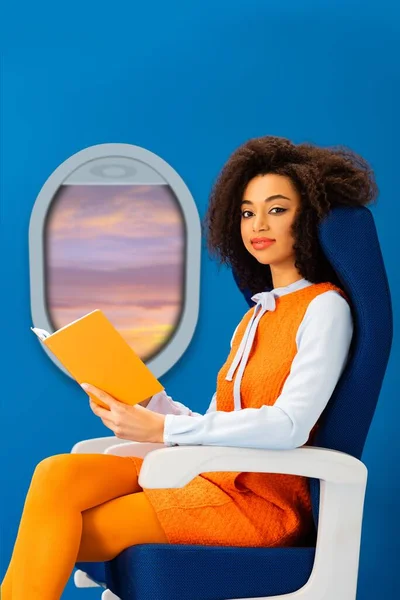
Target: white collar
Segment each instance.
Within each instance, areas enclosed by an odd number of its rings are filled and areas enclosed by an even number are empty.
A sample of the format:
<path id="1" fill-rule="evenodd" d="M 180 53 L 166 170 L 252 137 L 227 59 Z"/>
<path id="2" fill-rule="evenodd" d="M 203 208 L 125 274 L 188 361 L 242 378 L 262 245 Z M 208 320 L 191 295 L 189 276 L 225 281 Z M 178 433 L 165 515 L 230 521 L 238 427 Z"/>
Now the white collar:
<path id="1" fill-rule="evenodd" d="M 297 290 L 302 289 L 311 285 L 313 283 L 309 281 L 304 278 L 302 278 L 286 286 L 278 287 L 273 289 L 272 292 L 275 294 L 273 295 L 282 296 Z"/>
<path id="2" fill-rule="evenodd" d="M 226 376 L 226 380 L 232 381 L 236 368 L 239 366 L 234 385 L 234 410 L 239 410 L 241 406 L 240 386 L 243 374 L 252 346 L 258 324 L 264 313 L 268 311 L 274 311 L 276 306 L 275 298 L 279 297 L 312 285 L 312 283 L 304 278 L 285 286 L 279 287 L 267 292 L 263 292 L 253 295 L 251 299 L 256 303 L 252 316 L 248 323 L 247 327 L 235 356 L 232 362 L 229 370 Z"/>

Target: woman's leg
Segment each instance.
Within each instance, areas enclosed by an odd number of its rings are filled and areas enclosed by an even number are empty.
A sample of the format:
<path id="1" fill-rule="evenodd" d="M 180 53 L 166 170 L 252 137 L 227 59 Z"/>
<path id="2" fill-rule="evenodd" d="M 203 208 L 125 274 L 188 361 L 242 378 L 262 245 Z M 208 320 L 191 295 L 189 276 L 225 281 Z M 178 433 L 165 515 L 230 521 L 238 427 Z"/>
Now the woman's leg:
<path id="1" fill-rule="evenodd" d="M 26 499 L 19 529 L 9 569 L 1 587 L 2 600 L 55 600 L 59 599 L 78 559 L 83 529 L 82 513 L 116 498 L 142 491 L 138 483 L 135 466 L 129 458 L 102 454 L 62 454 L 47 458 L 36 467 Z M 89 542 L 84 541 L 86 549 Z"/>
<path id="2" fill-rule="evenodd" d="M 134 545 L 148 543 L 169 543 L 151 504 L 143 492 L 138 492 L 112 500 L 83 512 L 83 522 L 81 542 L 76 561 L 98 562 L 111 560 L 127 548 Z"/>

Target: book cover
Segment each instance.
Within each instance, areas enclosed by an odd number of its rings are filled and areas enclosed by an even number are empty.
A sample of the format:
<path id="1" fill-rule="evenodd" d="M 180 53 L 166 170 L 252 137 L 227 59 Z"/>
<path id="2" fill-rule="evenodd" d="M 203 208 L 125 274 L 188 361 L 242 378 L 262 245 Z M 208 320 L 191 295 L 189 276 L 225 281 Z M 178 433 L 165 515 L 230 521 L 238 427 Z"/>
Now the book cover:
<path id="1" fill-rule="evenodd" d="M 53 353 L 78 383 L 89 383 L 105 391 L 118 400 L 130 405 L 134 405 L 163 390 L 164 388 L 150 370 L 133 350 L 126 341 L 101 310 L 97 309 L 51 334 L 39 328 L 30 328 Z M 109 408 L 99 399 L 89 394 L 93 401 L 105 408 Z"/>

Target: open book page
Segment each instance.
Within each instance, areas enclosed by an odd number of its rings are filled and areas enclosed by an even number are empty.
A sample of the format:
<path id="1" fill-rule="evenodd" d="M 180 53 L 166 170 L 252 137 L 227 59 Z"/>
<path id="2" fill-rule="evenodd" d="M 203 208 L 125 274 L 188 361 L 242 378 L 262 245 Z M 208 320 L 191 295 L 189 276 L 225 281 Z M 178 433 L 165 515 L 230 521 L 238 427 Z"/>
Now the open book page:
<path id="1" fill-rule="evenodd" d="M 47 338 L 50 337 L 51 334 L 45 330 L 44 329 L 36 328 L 32 328 L 32 327 L 30 328 L 42 341 Z"/>

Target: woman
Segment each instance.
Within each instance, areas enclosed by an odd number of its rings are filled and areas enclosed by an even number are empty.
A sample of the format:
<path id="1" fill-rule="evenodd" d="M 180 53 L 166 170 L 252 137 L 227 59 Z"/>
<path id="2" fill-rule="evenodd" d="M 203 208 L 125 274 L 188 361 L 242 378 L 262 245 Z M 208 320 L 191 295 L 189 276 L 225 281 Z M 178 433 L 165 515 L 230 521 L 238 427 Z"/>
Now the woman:
<path id="1" fill-rule="evenodd" d="M 364 160 L 349 150 L 320 148 L 309 144 L 295 145 L 286 139 L 266 136 L 248 141 L 232 154 L 213 187 L 205 221 L 209 250 L 233 269 L 240 287 L 250 289 L 255 306 L 247 311 L 233 334 L 229 356 L 217 375 L 217 390 L 205 415 L 195 413 L 163 392 L 131 408 L 90 385 L 85 390 L 110 405 L 109 412 L 90 400 L 91 409 L 119 438 L 140 441 L 164 442 L 169 445 L 198 444 L 279 449 L 295 448 L 311 442 L 320 417 L 346 365 L 353 332 L 352 310 L 335 274 L 321 251 L 317 236 L 317 224 L 334 205 L 363 206 L 375 199 L 377 190 L 372 172 Z M 26 500 L 12 558 L 1 589 L 3 600 L 52 600 L 59 599 L 77 561 L 108 561 L 133 544 L 160 543 L 244 546 L 283 546 L 300 544 L 312 527 L 311 501 L 306 477 L 264 473 L 202 473 L 181 489 L 143 489 L 137 484 L 142 458 L 89 454 L 63 454 L 47 458 L 37 465 Z"/>

